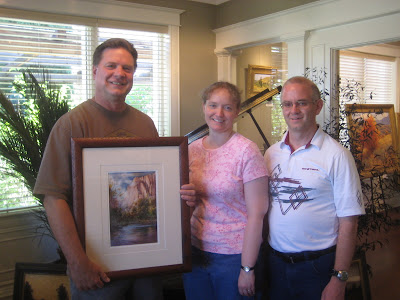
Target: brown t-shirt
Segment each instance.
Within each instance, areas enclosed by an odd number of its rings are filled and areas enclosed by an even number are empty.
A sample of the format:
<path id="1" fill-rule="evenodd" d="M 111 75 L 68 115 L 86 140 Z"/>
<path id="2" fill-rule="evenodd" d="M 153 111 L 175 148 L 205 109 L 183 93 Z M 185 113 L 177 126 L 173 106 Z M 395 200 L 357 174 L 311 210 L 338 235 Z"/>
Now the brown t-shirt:
<path id="1" fill-rule="evenodd" d="M 158 137 L 157 129 L 150 117 L 134 108 L 129 106 L 122 112 L 114 112 L 107 110 L 92 100 L 89 99 L 61 117 L 54 126 L 49 137 L 43 157 L 34 189 L 34 195 L 42 198 L 46 195 L 51 195 L 72 202 L 71 146 L 71 138 L 112 137 L 147 137 L 151 138 Z"/>

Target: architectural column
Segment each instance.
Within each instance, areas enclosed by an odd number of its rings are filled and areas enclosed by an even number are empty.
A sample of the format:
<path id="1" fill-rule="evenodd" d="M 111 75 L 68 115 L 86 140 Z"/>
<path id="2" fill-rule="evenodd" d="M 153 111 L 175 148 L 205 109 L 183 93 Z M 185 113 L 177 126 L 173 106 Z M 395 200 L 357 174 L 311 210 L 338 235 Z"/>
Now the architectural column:
<path id="1" fill-rule="evenodd" d="M 239 56 L 241 52 L 239 51 L 230 51 L 223 49 L 221 50 L 215 50 L 214 53 L 216 54 L 218 61 L 218 68 L 217 72 L 218 76 L 218 81 L 225 81 L 229 82 L 233 84 L 237 84 L 236 67 L 236 60 L 237 56 Z"/>
<path id="2" fill-rule="evenodd" d="M 306 62 L 305 51 L 305 41 L 307 36 L 307 32 L 301 31 L 302 32 L 291 33 L 280 37 L 281 41 L 286 43 L 288 48 L 288 76 L 289 78 L 293 76 L 303 75 L 305 71 Z"/>

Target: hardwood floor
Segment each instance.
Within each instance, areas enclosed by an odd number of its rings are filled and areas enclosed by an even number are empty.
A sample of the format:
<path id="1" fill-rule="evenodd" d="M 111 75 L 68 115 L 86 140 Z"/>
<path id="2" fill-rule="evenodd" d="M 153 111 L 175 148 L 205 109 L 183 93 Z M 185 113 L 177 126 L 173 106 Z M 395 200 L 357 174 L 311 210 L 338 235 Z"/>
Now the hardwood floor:
<path id="1" fill-rule="evenodd" d="M 400 229 L 385 233 L 381 233 L 377 235 L 381 241 L 385 241 L 383 247 L 379 248 L 374 251 L 368 251 L 366 254 L 367 263 L 371 266 L 372 275 L 369 279 L 372 300 L 400 300 Z M 400 212 L 393 212 L 392 218 L 400 219 Z"/>

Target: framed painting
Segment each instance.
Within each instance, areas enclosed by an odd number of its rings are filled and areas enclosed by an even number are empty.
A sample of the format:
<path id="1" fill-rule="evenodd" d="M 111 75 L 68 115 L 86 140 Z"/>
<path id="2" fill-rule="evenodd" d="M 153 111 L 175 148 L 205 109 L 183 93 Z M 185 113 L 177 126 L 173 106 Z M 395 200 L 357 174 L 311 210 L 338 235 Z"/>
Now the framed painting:
<path id="1" fill-rule="evenodd" d="M 110 278 L 116 278 L 128 276 L 140 276 L 164 273 L 183 272 L 191 270 L 190 209 L 180 198 L 180 186 L 188 182 L 188 143 L 186 137 L 164 137 L 160 138 L 72 138 L 73 197 L 74 215 L 80 240 L 89 258 L 101 266 Z"/>
<path id="2" fill-rule="evenodd" d="M 365 253 L 361 253 L 354 258 L 351 264 L 349 271 L 349 277 L 346 286 L 346 300 L 371 300 L 371 295 L 369 281 L 367 266 L 365 255 Z"/>
<path id="3" fill-rule="evenodd" d="M 400 113 L 399 111 L 396 115 L 397 119 L 396 117 L 397 124 L 396 122 L 397 126 L 397 135 L 398 133 L 397 140 L 397 145 L 399 145 L 400 141 Z"/>
<path id="4" fill-rule="evenodd" d="M 273 78 L 277 73 L 277 69 L 270 67 L 263 66 L 257 65 L 248 65 L 247 74 L 247 82 L 246 97 L 247 99 L 266 89 L 271 90 L 271 82 Z"/>
<path id="5" fill-rule="evenodd" d="M 66 273 L 66 265 L 62 264 L 31 263 L 30 263 L 16 263 L 15 267 L 14 286 L 13 300 L 34 299 L 53 300 L 51 299 L 70 300 L 70 292 L 69 279 Z"/>
<path id="6" fill-rule="evenodd" d="M 396 122 L 394 110 L 394 106 L 390 104 L 386 105 L 376 104 L 347 104 L 346 111 L 348 125 L 349 135 L 351 139 L 351 147 L 354 147 L 353 152 L 356 160 L 361 166 L 361 177 L 373 177 L 379 174 L 392 174 L 397 161 L 397 135 Z"/>

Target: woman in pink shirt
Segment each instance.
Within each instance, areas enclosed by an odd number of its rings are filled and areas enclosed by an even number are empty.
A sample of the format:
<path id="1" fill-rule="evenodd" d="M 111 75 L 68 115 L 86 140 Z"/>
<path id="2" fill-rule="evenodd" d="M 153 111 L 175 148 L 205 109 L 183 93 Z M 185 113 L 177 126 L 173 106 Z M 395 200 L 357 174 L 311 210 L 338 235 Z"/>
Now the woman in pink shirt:
<path id="1" fill-rule="evenodd" d="M 217 82 L 206 88 L 202 95 L 204 116 L 209 129 L 209 135 L 190 144 L 189 153 L 190 184 L 183 187 L 182 196 L 189 206 L 194 207 L 191 223 L 193 262 L 192 272 L 184 274 L 184 283 L 186 299 L 191 300 L 251 299 L 255 294 L 255 280 L 254 269 L 262 240 L 263 219 L 268 207 L 268 182 L 266 168 L 261 154 L 255 143 L 233 131 L 233 124 L 239 112 L 241 97 L 237 87 L 227 82 Z M 196 201 L 184 196 L 185 190 L 196 191 Z"/>

